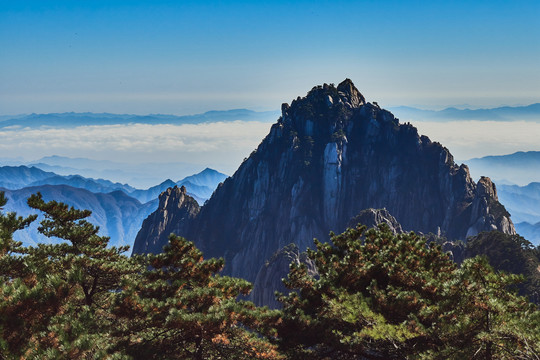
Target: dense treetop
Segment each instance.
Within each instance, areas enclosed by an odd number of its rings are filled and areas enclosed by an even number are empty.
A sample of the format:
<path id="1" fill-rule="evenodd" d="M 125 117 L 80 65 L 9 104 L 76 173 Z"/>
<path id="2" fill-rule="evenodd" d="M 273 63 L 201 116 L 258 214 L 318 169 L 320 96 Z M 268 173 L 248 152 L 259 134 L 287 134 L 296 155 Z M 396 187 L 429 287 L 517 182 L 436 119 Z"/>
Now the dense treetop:
<path id="1" fill-rule="evenodd" d="M 224 263 L 223 259 L 206 259 L 193 243 L 172 234 L 162 254 L 126 257 L 124 248 L 108 247 L 108 238 L 99 235 L 99 229 L 87 221 L 88 211 L 74 209 L 54 201 L 46 202 L 37 194 L 28 198 L 28 205 L 46 216 L 38 230 L 43 234 L 64 239 L 60 244 L 24 248 L 12 239 L 12 234 L 28 225 L 36 217 L 22 218 L 12 213 L 0 214 L 0 359 L 390 359 L 444 358 L 453 359 L 537 359 L 540 354 L 540 314 L 535 305 L 514 291 L 522 277 L 494 270 L 486 258 L 478 257 L 466 260 L 458 267 L 435 241 L 428 244 L 424 238 L 412 233 L 394 235 L 385 224 L 370 230 L 360 226 L 332 236 L 330 243 L 315 242 L 315 248 L 306 254 L 316 265 L 318 273 L 313 275 L 302 263 L 293 263 L 285 283 L 292 293 L 279 295 L 282 310 L 268 310 L 239 299 L 252 289 L 246 280 L 219 275 Z M 534 263 L 535 250 L 521 238 L 482 234 L 470 242 L 468 251 L 486 254 L 495 267 L 511 271 L 528 270 Z M 503 261 L 502 252 L 514 247 L 522 249 L 508 264 Z M 0 207 L 5 205 L 6 198 L 0 192 Z M 530 279 L 527 286 L 537 286 Z"/>

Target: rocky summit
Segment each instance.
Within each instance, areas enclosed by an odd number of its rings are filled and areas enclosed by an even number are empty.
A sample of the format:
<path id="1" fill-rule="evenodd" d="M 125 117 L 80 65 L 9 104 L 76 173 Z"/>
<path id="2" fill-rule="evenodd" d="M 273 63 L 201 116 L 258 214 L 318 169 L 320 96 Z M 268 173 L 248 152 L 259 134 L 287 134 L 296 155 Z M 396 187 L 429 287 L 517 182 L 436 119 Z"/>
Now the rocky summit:
<path id="1" fill-rule="evenodd" d="M 172 233 L 179 234 L 184 234 L 187 230 L 187 224 L 191 221 L 198 215 L 200 208 L 196 200 L 187 194 L 187 189 L 183 186 L 175 186 L 161 193 L 159 197 L 159 204 L 157 210 L 144 220 L 141 229 L 138 233 L 133 248 L 133 253 L 159 253 L 168 241 L 168 235 Z"/>
<path id="2" fill-rule="evenodd" d="M 498 201 L 495 185 L 485 176 L 477 184 L 471 179 L 467 165 L 456 165 L 448 149 L 424 136 L 419 135 L 416 128 L 408 123 L 400 124 L 393 114 L 367 101 L 348 78 L 337 86 L 329 85 L 316 86 L 304 97 L 282 105 L 282 114 L 260 145 L 241 165 L 234 175 L 223 182 L 200 210 L 195 207 L 189 196 L 176 190 L 164 192 L 160 198 L 160 208 L 145 221 L 135 243 L 135 252 L 157 252 L 166 244 L 169 233 L 174 232 L 195 242 L 204 252 L 206 257 L 225 257 L 227 274 L 254 281 L 266 262 L 279 250 L 292 243 L 302 251 L 313 244 L 313 237 L 325 242 L 330 231 L 341 232 L 364 208 L 386 209 L 405 230 L 442 235 L 450 239 L 462 239 L 486 230 L 498 230 L 512 235 L 516 231 L 505 209 Z"/>

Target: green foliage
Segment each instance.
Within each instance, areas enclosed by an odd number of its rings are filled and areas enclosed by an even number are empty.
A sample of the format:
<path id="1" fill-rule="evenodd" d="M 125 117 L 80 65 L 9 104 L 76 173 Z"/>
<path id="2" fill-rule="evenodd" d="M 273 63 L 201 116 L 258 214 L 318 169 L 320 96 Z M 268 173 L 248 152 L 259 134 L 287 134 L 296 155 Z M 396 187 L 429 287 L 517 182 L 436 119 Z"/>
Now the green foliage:
<path id="1" fill-rule="evenodd" d="M 310 136 L 306 136 L 303 138 L 302 145 L 302 149 L 304 161 L 304 165 L 309 166 L 312 160 L 313 154 L 314 141 L 312 137 Z"/>
<path id="2" fill-rule="evenodd" d="M 441 341 L 437 348 L 422 354 L 424 358 L 470 359 L 474 358 L 485 359 L 537 359 L 540 354 L 540 324 L 538 320 L 539 314 L 535 306 L 507 289 L 521 281 L 521 277 L 516 275 L 495 272 L 485 259 L 480 257 L 465 260 L 450 282 L 445 285 L 446 299 L 438 306 L 446 321 L 438 323 L 438 328 L 431 333 Z"/>
<path id="3" fill-rule="evenodd" d="M 2 337 L 1 350 L 4 355 L 19 356 L 27 358 L 68 359 L 86 358 L 91 355 L 98 358 L 105 356 L 110 346 L 105 334 L 114 324 L 106 310 L 125 276 L 141 271 L 139 266 L 122 254 L 127 248 L 107 247 L 109 238 L 97 235 L 99 229 L 85 220 L 91 212 L 77 210 L 55 201 L 45 202 L 39 193 L 28 198 L 29 206 L 44 213 L 45 217 L 37 231 L 47 236 L 55 236 L 67 241 L 56 245 L 40 244 L 36 247 L 23 248 L 19 246 L 10 248 L 11 252 L 4 257 L 17 265 L 17 271 L 11 270 L 9 274 L 2 274 L 5 280 L 0 289 L 0 306 Z M 2 231 L 10 230 L 3 226 Z"/>
<path id="4" fill-rule="evenodd" d="M 309 257 L 314 260 L 319 271 L 318 277 L 309 276 L 304 264 L 291 264 L 291 270 L 285 285 L 296 291 L 280 298 L 284 305 L 281 322 L 276 323 L 277 341 L 281 349 L 292 359 L 363 359 L 446 358 L 451 359 L 474 358 L 492 359 L 515 358 L 534 358 L 540 350 L 538 313 L 533 305 L 508 290 L 520 277 L 496 273 L 482 258 L 468 259 L 460 269 L 442 251 L 440 245 L 427 242 L 413 233 L 394 235 L 385 224 L 376 229 L 359 227 L 331 237 L 332 245 L 315 242 L 316 250 L 308 250 Z"/>
<path id="5" fill-rule="evenodd" d="M 49 237 L 58 237 L 68 242 L 57 245 L 39 245 L 35 248 L 30 248 L 26 251 L 33 259 L 40 261 L 40 269 L 50 273 L 64 273 L 64 279 L 72 285 L 77 285 L 78 289 L 84 296 L 84 304 L 91 307 L 97 298 L 108 301 L 114 291 L 119 289 L 120 280 L 125 276 L 137 272 L 139 267 L 123 254 L 130 247 L 108 247 L 109 237 L 98 236 L 99 228 L 84 220 L 92 213 L 87 210 L 78 210 L 56 201 L 44 202 L 39 193 L 28 198 L 29 206 L 43 212 L 45 217 L 37 231 Z"/>
<path id="6" fill-rule="evenodd" d="M 13 241 L 13 233 L 26 227 L 38 217 L 36 215 L 32 215 L 26 218 L 18 217 L 15 213 L 11 212 L 5 214 L 0 212 L 0 281 L 4 282 L 12 278 L 12 277 L 21 276 L 24 268 L 22 259 L 12 256 L 20 250 L 21 244 L 22 243 Z M 3 209 L 7 202 L 4 192 L 0 191 L 0 211 Z"/>
<path id="7" fill-rule="evenodd" d="M 296 111 L 304 117 L 304 119 L 312 119 L 314 118 L 316 113 L 318 113 L 314 107 L 314 105 L 309 101 L 300 101 L 298 103 Z"/>
<path id="8" fill-rule="evenodd" d="M 517 285 L 521 295 L 528 296 L 530 300 L 538 304 L 540 303 L 540 263 L 540 253 L 539 249 L 534 247 L 529 241 L 518 235 L 512 235 L 506 234 L 497 231 L 483 232 L 469 239 L 466 246 L 468 258 L 480 255 L 487 257 L 489 264 L 497 270 L 525 276 L 525 281 Z"/>
<path id="9" fill-rule="evenodd" d="M 237 299 L 250 291 L 251 285 L 244 280 L 218 275 L 224 264 L 222 259 L 205 259 L 193 243 L 173 235 L 163 253 L 128 258 L 124 254 L 127 248 L 107 247 L 109 238 L 98 235 L 99 230 L 85 219 L 91 214 L 54 201 L 45 202 L 39 193 L 28 198 L 28 204 L 45 215 L 38 232 L 63 239 L 64 243 L 24 248 L 13 240 L 13 233 L 27 226 L 36 217 L 21 218 L 12 213 L 0 215 L 0 359 L 249 359 L 538 359 L 540 355 L 540 313 L 535 306 L 513 292 L 523 277 L 494 271 L 486 258 L 467 259 L 459 268 L 438 245 L 412 233 L 394 235 L 385 224 L 370 230 L 359 227 L 331 237 L 331 243 L 315 242 L 316 249 L 307 251 L 319 271 L 317 277 L 309 274 L 306 265 L 293 263 L 286 284 L 294 292 L 280 296 L 283 310 L 268 310 Z M 467 244 L 468 252 L 487 254 L 489 261 L 499 269 L 529 274 L 538 269 L 538 251 L 521 237 L 495 233 L 478 235 Z M 0 208 L 6 204 L 4 194 L 0 192 Z"/>
<path id="10" fill-rule="evenodd" d="M 332 142 L 337 142 L 343 140 L 346 136 L 345 131 L 342 129 L 340 129 L 336 131 L 332 134 L 331 140 L 332 138 Z"/>
<path id="11" fill-rule="evenodd" d="M 266 310 L 256 308 L 253 304 L 236 300 L 237 296 L 247 294 L 252 287 L 247 281 L 216 275 L 223 268 L 223 259 L 203 260 L 202 253 L 190 242 L 173 236 L 164 253 L 130 258 L 124 255 L 128 247 L 107 247 L 110 238 L 98 235 L 99 229 L 85 220 L 90 215 L 89 211 L 75 209 L 54 201 L 45 202 L 39 193 L 28 198 L 28 205 L 44 213 L 45 218 L 38 229 L 43 235 L 64 239 L 65 243 L 24 248 L 11 240 L 13 232 L 24 227 L 36 217 L 21 219 L 12 214 L 0 215 L 1 234 L 4 247 L 0 259 L 4 266 L 0 268 L 3 282 L 0 288 L 0 358 L 69 359 L 190 359 L 281 359 L 274 346 L 247 329 L 249 325 L 257 327 Z M 5 205 L 5 199 L 0 195 L 0 204 Z"/>
<path id="12" fill-rule="evenodd" d="M 379 354 L 379 358 L 391 358 L 411 347 L 425 346 L 426 328 L 437 316 L 424 310 L 441 298 L 441 283 L 449 279 L 456 266 L 437 246 L 426 247 L 424 240 L 411 233 L 394 236 L 387 226 L 381 226 L 380 230 L 371 229 L 366 232 L 364 227 L 349 229 L 344 234 L 331 236 L 332 244 L 316 242 L 316 250 L 308 250 L 308 256 L 315 261 L 319 274 L 318 280 L 309 276 L 304 265 L 293 264 L 286 284 L 289 288 L 299 290 L 279 299 L 284 303 L 283 325 L 278 328 L 282 347 L 298 358 L 360 358 Z M 345 306 L 349 311 L 328 311 Z"/>
<path id="13" fill-rule="evenodd" d="M 495 218 L 506 217 L 506 218 L 510 218 L 510 214 L 502 204 L 494 198 L 490 196 L 488 207 L 489 205 L 490 212 Z"/>
<path id="14" fill-rule="evenodd" d="M 203 260 L 202 254 L 193 244 L 180 237 L 171 235 L 169 244 L 162 254 L 139 257 L 139 261 L 150 264 L 151 268 L 140 275 L 124 282 L 123 290 L 116 300 L 114 314 L 123 320 L 123 328 L 116 333 L 120 338 L 118 347 L 125 353 L 136 358 L 153 359 L 236 359 L 279 358 L 271 345 L 258 338 L 241 325 L 254 320 L 253 314 L 256 310 L 253 304 L 235 300 L 240 295 L 247 295 L 251 289 L 251 284 L 244 280 L 216 275 L 223 267 L 224 263 L 222 259 Z"/>

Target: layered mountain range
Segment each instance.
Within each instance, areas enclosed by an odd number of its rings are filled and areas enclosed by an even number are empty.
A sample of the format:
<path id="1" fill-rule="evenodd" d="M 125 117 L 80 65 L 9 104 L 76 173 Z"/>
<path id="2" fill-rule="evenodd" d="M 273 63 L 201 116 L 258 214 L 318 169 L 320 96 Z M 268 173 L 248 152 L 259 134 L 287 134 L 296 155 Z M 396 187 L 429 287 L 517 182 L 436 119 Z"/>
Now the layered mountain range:
<path id="1" fill-rule="evenodd" d="M 40 192 L 46 201 L 53 200 L 65 203 L 79 209 L 87 209 L 93 212 L 89 219 L 92 223 L 100 227 L 100 234 L 109 236 L 111 246 L 132 245 L 144 219 L 158 207 L 158 196 L 169 187 L 179 185 L 187 187 L 191 197 L 202 204 L 205 200 L 209 198 L 217 185 L 227 176 L 212 169 L 207 169 L 178 181 L 167 180 L 157 185 L 144 190 L 134 188 L 127 184 L 114 183 L 108 180 L 87 178 L 77 175 L 60 175 L 33 167 L 21 166 L 2 166 L 0 170 L 0 190 L 4 191 L 9 201 L 3 210 L 16 212 L 20 215 L 25 216 L 36 212 L 27 206 L 26 201 L 31 194 Z M 24 245 L 35 245 L 39 243 L 55 243 L 59 239 L 49 239 L 36 232 L 42 216 L 28 228 L 14 234 L 17 241 L 22 241 Z"/>
<path id="2" fill-rule="evenodd" d="M 426 110 L 405 106 L 393 107 L 392 111 L 404 119 L 418 121 L 464 121 L 468 120 L 483 121 L 515 121 L 515 120 L 536 122 L 540 121 L 540 103 L 535 103 L 525 106 L 507 106 L 485 109 L 460 109 L 453 107 L 446 108 L 442 110 Z"/>
<path id="3" fill-rule="evenodd" d="M 540 182 L 533 182 L 525 186 L 511 185 L 500 185 L 499 192 L 501 200 L 512 215 L 518 233 L 536 245 L 540 245 Z"/>
<path id="4" fill-rule="evenodd" d="M 406 231 L 412 230 L 445 236 L 449 239 L 462 239 L 486 230 L 498 230 L 512 235 L 515 230 L 508 213 L 498 201 L 496 188 L 489 178 L 483 177 L 476 184 L 471 178 L 466 165 L 456 165 L 448 149 L 424 136 L 420 136 L 413 125 L 400 123 L 389 111 L 382 109 L 375 103 L 368 103 L 348 78 L 337 86 L 331 85 L 316 86 L 304 97 L 282 105 L 282 114 L 260 145 L 241 165 L 234 175 L 220 184 L 210 199 L 201 207 L 187 194 L 185 188 L 175 187 L 161 194 L 158 209 L 146 219 L 134 245 L 134 252 L 159 252 L 167 242 L 168 235 L 172 232 L 190 239 L 210 257 L 220 256 L 226 259 L 225 273 L 254 281 L 269 259 L 279 250 L 294 243 L 300 252 L 313 244 L 313 237 L 326 242 L 330 231 L 341 232 L 364 208 L 386 209 Z"/>
<path id="5" fill-rule="evenodd" d="M 466 160 L 466 162 L 471 168 L 471 173 L 474 178 L 482 174 L 496 180 L 498 184 L 513 185 L 515 184 L 524 186 L 532 182 L 538 182 L 540 179 L 540 151 L 529 151 L 527 152 L 518 152 L 506 155 L 488 156 Z"/>
<path id="6" fill-rule="evenodd" d="M 100 235 L 110 236 L 110 245 L 117 246 L 131 245 L 144 219 L 157 208 L 157 199 L 143 203 L 119 190 L 106 193 L 95 193 L 88 190 L 67 185 L 41 185 L 26 187 L 16 190 L 3 189 L 9 201 L 3 209 L 8 212 L 12 211 L 21 216 L 25 216 L 38 213 L 38 212 L 28 207 L 27 200 L 30 195 L 40 192 L 46 201 L 54 200 L 65 203 L 78 209 L 85 209 L 93 211 L 88 221 L 100 227 Z M 28 228 L 18 231 L 14 235 L 14 239 L 22 242 L 26 246 L 61 242 L 56 238 L 48 238 L 38 233 L 37 229 L 44 216 L 40 215 Z"/>
<path id="7" fill-rule="evenodd" d="M 213 122 L 222 122 L 242 120 L 249 121 L 270 121 L 275 118 L 277 112 L 273 111 L 258 112 L 246 109 L 235 109 L 224 111 L 209 111 L 201 114 L 187 115 L 181 116 L 161 114 L 138 115 L 128 114 L 94 113 L 89 112 L 83 113 L 76 113 L 72 112 L 66 113 L 32 114 L 28 114 L 13 116 L 0 116 L 0 128 L 16 127 L 25 128 L 53 127 L 66 128 L 81 126 L 115 125 L 130 124 L 173 124 L 177 125 L 184 124 L 197 124 Z"/>

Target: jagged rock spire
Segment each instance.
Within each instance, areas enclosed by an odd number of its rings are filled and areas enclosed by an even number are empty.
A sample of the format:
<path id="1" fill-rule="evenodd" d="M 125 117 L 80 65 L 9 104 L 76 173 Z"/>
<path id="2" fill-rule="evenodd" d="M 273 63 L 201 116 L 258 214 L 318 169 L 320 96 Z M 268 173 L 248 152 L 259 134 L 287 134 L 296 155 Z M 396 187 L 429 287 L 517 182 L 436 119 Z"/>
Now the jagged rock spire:
<path id="1" fill-rule="evenodd" d="M 347 78 L 337 86 L 338 93 L 343 93 L 339 95 L 345 96 L 348 98 L 352 107 L 358 107 L 365 104 L 365 100 L 364 96 L 360 93 L 351 80 Z"/>
<path id="2" fill-rule="evenodd" d="M 187 194 L 185 186 L 174 186 L 173 188 L 169 188 L 159 195 L 159 204 L 157 210 L 144 220 L 142 227 L 135 240 L 133 248 L 133 253 L 159 253 L 168 242 L 169 235 L 173 233 L 185 236 L 185 232 L 188 227 L 187 223 L 198 215 L 200 208 L 196 200 Z"/>

